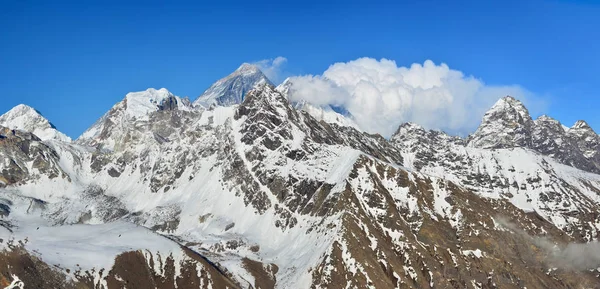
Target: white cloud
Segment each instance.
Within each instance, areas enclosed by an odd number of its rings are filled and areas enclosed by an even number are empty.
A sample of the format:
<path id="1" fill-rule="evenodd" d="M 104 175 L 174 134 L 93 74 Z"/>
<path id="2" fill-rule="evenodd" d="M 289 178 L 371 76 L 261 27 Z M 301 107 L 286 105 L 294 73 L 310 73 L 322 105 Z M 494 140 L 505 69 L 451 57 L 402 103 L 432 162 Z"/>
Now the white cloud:
<path id="1" fill-rule="evenodd" d="M 385 59 L 360 58 L 349 62 L 332 64 L 321 76 L 298 76 L 292 78 L 293 85 L 289 96 L 292 101 L 304 100 L 317 105 L 333 105 L 345 107 L 352 115 L 359 126 L 367 132 L 379 133 L 387 137 L 391 136 L 402 122 L 414 122 L 430 129 L 440 129 L 450 133 L 464 135 L 473 132 L 479 124 L 484 113 L 502 96 L 511 95 L 522 100 L 531 97 L 531 93 L 517 85 L 507 86 L 489 86 L 473 76 L 465 76 L 462 72 L 451 69 L 444 63 L 437 65 L 428 59 L 422 64 L 413 64 L 409 67 L 398 67 L 394 61 Z"/>
<path id="2" fill-rule="evenodd" d="M 252 63 L 255 65 L 262 71 L 269 80 L 276 84 L 281 82 L 283 77 L 283 72 L 282 68 L 287 62 L 287 58 L 280 56 L 272 59 L 265 59 Z"/>

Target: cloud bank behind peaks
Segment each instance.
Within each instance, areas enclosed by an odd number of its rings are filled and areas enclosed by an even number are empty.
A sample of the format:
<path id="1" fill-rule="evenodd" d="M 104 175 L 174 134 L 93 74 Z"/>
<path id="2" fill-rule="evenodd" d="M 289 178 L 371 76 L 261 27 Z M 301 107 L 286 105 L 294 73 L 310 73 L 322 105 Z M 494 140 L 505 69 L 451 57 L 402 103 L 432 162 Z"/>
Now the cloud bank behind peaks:
<path id="1" fill-rule="evenodd" d="M 430 129 L 440 129 L 452 134 L 467 135 L 475 130 L 484 114 L 499 98 L 508 95 L 524 100 L 532 94 L 519 86 L 489 86 L 473 76 L 466 76 L 460 71 L 451 69 L 444 63 L 437 65 L 429 59 L 422 64 L 413 64 L 409 67 L 398 67 L 395 61 L 385 59 L 361 58 L 350 62 L 332 64 L 322 75 L 312 75 L 291 77 L 293 85 L 289 96 L 292 101 L 304 100 L 317 105 L 332 105 L 345 107 L 354 118 L 355 122 L 366 132 L 379 133 L 387 137 L 391 136 L 402 122 L 414 122 Z"/>

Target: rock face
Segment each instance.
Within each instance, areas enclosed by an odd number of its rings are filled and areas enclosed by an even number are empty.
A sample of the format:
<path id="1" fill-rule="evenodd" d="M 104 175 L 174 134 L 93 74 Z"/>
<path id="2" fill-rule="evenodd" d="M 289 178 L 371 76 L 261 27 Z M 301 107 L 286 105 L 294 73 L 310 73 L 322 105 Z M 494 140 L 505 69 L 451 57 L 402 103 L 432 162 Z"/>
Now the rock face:
<path id="1" fill-rule="evenodd" d="M 521 102 L 510 96 L 506 96 L 498 101 L 490 110 L 485 113 L 481 124 L 475 133 L 469 137 L 468 145 L 472 147 L 493 149 L 496 148 L 522 147 L 529 147 L 532 145 L 531 134 L 534 124 L 528 111 Z"/>
<path id="2" fill-rule="evenodd" d="M 245 81 L 238 80 L 237 84 L 219 92 L 209 108 L 197 107 L 163 89 L 128 94 L 74 143 L 41 139 L 32 133 L 4 128 L 0 132 L 1 175 L 0 204 L 1 285 L 6 286 L 18 278 L 26 287 L 81 288 L 522 288 L 594 288 L 600 286 L 593 257 L 585 262 L 573 258 L 572 246 L 593 246 L 600 233 L 600 175 L 596 174 L 598 136 L 582 122 L 569 129 L 547 116 L 532 120 L 524 106 L 515 98 L 502 98 L 485 116 L 479 129 L 466 140 L 437 131 L 428 131 L 413 123 L 402 124 L 390 140 L 318 118 L 289 102 L 283 91 L 261 80 L 241 98 L 229 97 L 239 92 Z M 252 68 L 244 65 L 231 75 L 256 75 Z M 236 77 L 228 77 L 215 88 Z"/>
<path id="3" fill-rule="evenodd" d="M 226 77 L 219 80 L 210 87 L 194 101 L 194 105 L 208 107 L 212 105 L 219 105 L 226 106 L 236 104 L 240 104 L 244 99 L 246 93 L 253 89 L 258 84 L 272 84 L 267 78 L 255 65 L 244 63 L 235 71 Z"/>
<path id="4" fill-rule="evenodd" d="M 583 155 L 587 159 L 591 160 L 597 164 L 599 159 L 598 154 L 600 146 L 600 138 L 590 126 L 584 121 L 581 120 L 576 122 L 574 126 L 568 130 L 568 137 L 572 140 Z"/>
<path id="5" fill-rule="evenodd" d="M 10 129 L 0 126 L 0 155 L 3 160 L 0 164 L 0 187 L 17 184 L 22 184 L 26 182 L 45 179 L 63 178 L 69 181 L 69 177 L 62 169 L 59 164 L 60 157 L 54 149 L 42 141 L 35 135 L 31 133 L 14 129 Z"/>

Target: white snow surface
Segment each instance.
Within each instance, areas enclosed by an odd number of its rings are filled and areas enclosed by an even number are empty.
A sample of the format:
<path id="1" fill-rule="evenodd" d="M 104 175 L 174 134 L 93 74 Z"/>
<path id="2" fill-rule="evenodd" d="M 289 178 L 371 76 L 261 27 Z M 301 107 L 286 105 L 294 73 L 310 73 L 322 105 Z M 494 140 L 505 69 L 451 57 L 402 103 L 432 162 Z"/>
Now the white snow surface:
<path id="1" fill-rule="evenodd" d="M 34 225 L 34 223 L 29 223 L 25 226 L 19 227 L 12 234 L 6 230 L 0 232 L 3 239 L 16 241 L 23 240 L 26 249 L 31 252 L 35 252 L 41 259 L 49 264 L 73 270 L 106 269 L 110 269 L 114 263 L 115 257 L 122 253 L 131 251 L 146 250 L 153 252 L 160 252 L 165 257 L 173 254 L 178 255 L 184 254 L 178 244 L 145 228 L 131 223 L 118 221 L 111 223 L 92 225 L 82 224 L 55 226 Z"/>
<path id="2" fill-rule="evenodd" d="M 162 101 L 170 97 L 174 97 L 178 100 L 177 107 L 180 110 L 190 110 L 179 97 L 177 97 L 170 92 L 165 87 L 157 90 L 153 88 L 150 88 L 145 91 L 135 92 L 128 93 L 125 98 L 126 104 L 126 116 L 130 119 L 147 119 L 149 113 L 157 111 Z"/>
<path id="3" fill-rule="evenodd" d="M 12 276 L 11 274 L 12 279 L 11 283 L 7 286 L 3 288 L 5 289 L 23 289 L 25 288 L 25 284 L 23 281 L 22 282 L 18 276 L 13 274 Z"/>

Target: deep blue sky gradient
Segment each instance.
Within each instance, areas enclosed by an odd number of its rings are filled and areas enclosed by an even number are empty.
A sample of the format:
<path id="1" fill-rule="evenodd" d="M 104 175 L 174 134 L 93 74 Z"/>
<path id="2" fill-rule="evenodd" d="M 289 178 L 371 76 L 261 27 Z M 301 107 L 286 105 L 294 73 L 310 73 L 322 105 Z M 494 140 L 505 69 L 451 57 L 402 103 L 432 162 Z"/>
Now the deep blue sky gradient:
<path id="1" fill-rule="evenodd" d="M 547 103 L 545 112 L 569 126 L 578 119 L 585 119 L 600 132 L 600 117 L 597 113 L 600 103 L 600 1 L 422 1 L 417 4 L 400 1 L 153 1 L 101 1 L 8 1 L 0 3 L 0 86 L 2 90 L 0 114 L 22 102 L 39 110 L 62 131 L 75 138 L 128 92 L 165 87 L 177 95 L 195 98 L 217 79 L 228 74 L 242 63 L 280 56 L 288 58 L 286 72 L 290 74 L 320 74 L 335 62 L 352 60 L 360 57 L 389 58 L 404 66 L 430 59 L 437 63 L 445 62 L 452 68 L 481 79 L 488 84 L 506 85 L 517 84 L 533 92 Z"/>

